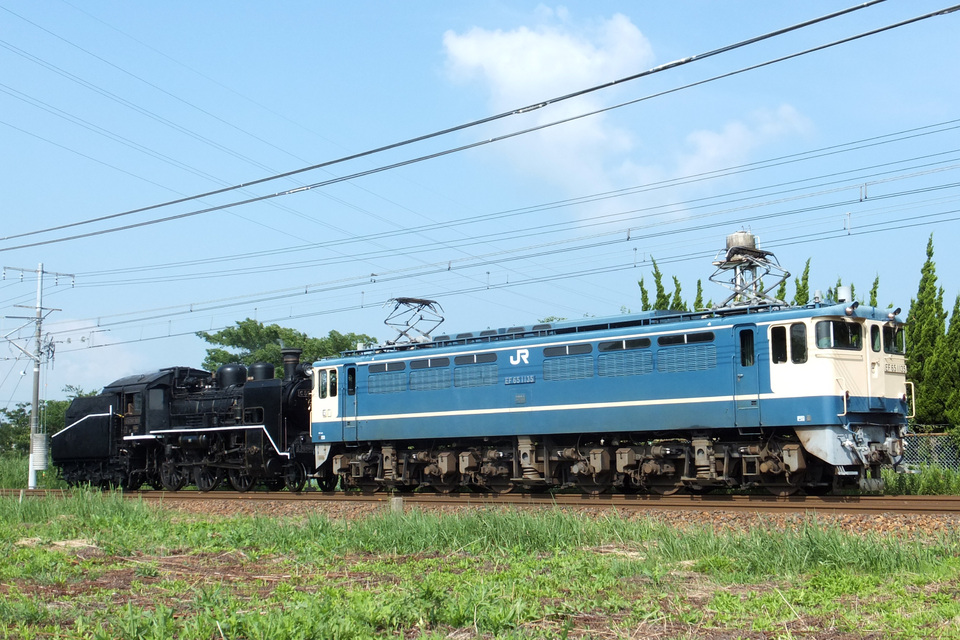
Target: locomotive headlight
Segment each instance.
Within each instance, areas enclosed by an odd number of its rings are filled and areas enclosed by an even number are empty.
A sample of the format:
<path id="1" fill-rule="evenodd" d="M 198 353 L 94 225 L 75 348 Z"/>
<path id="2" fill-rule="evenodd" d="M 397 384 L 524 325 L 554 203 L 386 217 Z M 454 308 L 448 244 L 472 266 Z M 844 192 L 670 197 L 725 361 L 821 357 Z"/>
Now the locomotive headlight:
<path id="1" fill-rule="evenodd" d="M 850 306 L 845 309 L 845 314 L 848 316 L 852 316 L 859 305 L 859 302 L 855 301 L 850 305 Z"/>
<path id="2" fill-rule="evenodd" d="M 889 313 L 888 314 L 887 316 L 890 321 L 894 320 L 896 316 L 900 314 L 902 308 L 898 308 L 893 311 Z"/>

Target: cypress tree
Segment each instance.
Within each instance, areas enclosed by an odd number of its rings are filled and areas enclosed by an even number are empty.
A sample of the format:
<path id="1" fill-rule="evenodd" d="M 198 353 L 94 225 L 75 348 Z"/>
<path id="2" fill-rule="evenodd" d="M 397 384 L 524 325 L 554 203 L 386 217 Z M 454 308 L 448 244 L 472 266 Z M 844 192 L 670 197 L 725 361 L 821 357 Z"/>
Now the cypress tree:
<path id="1" fill-rule="evenodd" d="M 650 311 L 649 294 L 645 286 L 642 276 L 638 283 L 641 293 L 641 311 Z"/>
<path id="2" fill-rule="evenodd" d="M 805 267 L 800 277 L 795 279 L 795 283 L 796 291 L 793 302 L 794 305 L 802 306 L 808 304 L 810 299 L 809 288 L 810 258 L 808 258 L 806 262 Z"/>
<path id="3" fill-rule="evenodd" d="M 933 353 L 924 366 L 924 406 L 929 416 L 927 423 L 940 424 L 952 421 L 951 417 L 960 417 L 956 415 L 960 409 L 956 404 L 960 399 L 956 391 L 960 388 L 960 295 L 958 295 L 953 308 L 948 331 L 937 343 Z"/>
<path id="4" fill-rule="evenodd" d="M 869 305 L 874 307 L 878 306 L 879 274 L 877 274 L 874 281 L 869 293 Z"/>
<path id="5" fill-rule="evenodd" d="M 921 269 L 921 276 L 916 299 L 912 299 L 907 318 L 907 377 L 915 384 L 917 397 L 917 414 L 916 419 L 918 424 L 934 424 L 944 421 L 944 416 L 936 410 L 936 403 L 927 401 L 926 374 L 928 362 L 934 354 L 937 344 L 945 334 L 945 325 L 946 313 L 943 307 L 943 289 L 937 287 L 937 279 L 934 258 L 933 234 L 931 234 L 926 249 L 927 258 Z"/>
<path id="6" fill-rule="evenodd" d="M 651 258 L 653 269 L 654 282 L 656 293 L 656 297 L 653 306 L 653 310 L 668 310 L 670 307 L 670 296 L 666 292 L 662 282 L 663 278 L 663 274 L 659 269 L 655 259 Z"/>
<path id="7" fill-rule="evenodd" d="M 669 309 L 680 311 L 687 311 L 689 310 L 686 304 L 682 299 L 681 294 L 681 285 L 678 278 L 676 276 L 672 276 L 675 288 L 669 307 Z"/>
<path id="8" fill-rule="evenodd" d="M 703 293 L 702 282 L 699 278 L 697 281 L 697 286 L 696 295 L 693 306 L 693 311 L 696 311 L 705 309 L 704 304 L 703 297 Z"/>
<path id="9" fill-rule="evenodd" d="M 786 302 L 787 288 L 787 283 L 785 278 L 780 284 L 777 290 L 775 295 L 776 299 L 782 301 Z"/>

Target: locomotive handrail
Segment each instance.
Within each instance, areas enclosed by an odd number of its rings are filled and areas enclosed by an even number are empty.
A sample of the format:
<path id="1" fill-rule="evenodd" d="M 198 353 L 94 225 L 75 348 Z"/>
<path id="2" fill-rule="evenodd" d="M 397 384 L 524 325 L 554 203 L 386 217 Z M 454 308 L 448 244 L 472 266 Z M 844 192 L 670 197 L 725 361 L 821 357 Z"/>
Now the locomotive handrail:
<path id="1" fill-rule="evenodd" d="M 915 386 L 913 382 L 905 379 L 904 383 L 910 387 L 910 405 L 911 413 L 907 415 L 907 419 L 911 419 L 915 418 L 916 414 Z"/>
<path id="2" fill-rule="evenodd" d="M 845 417 L 848 413 L 848 407 L 849 391 L 844 388 L 844 378 L 835 378 L 841 391 L 841 397 L 843 405 L 843 413 L 837 414 L 839 418 L 840 417 Z"/>
<path id="3" fill-rule="evenodd" d="M 89 418 L 104 417 L 108 417 L 114 415 L 112 404 L 108 413 L 92 414 L 85 415 L 85 416 L 71 424 L 65 427 L 61 430 L 56 433 L 51 435 L 51 439 L 65 432 L 69 429 L 83 422 Z"/>

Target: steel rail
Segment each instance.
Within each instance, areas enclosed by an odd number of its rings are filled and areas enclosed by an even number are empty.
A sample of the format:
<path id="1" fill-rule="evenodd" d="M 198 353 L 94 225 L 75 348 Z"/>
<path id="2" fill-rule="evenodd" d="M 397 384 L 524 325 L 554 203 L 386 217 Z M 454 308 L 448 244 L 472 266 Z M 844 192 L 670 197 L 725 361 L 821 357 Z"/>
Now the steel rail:
<path id="1" fill-rule="evenodd" d="M 447 495 L 424 493 L 403 494 L 391 493 L 329 492 L 306 491 L 301 493 L 254 491 L 243 493 L 232 491 L 214 491 L 205 493 L 187 490 L 178 492 L 148 491 L 123 493 L 126 498 L 171 504 L 179 502 L 217 500 L 259 502 L 313 502 L 321 509 L 324 503 L 375 503 L 394 508 L 405 506 L 484 506 L 588 508 L 634 511 L 719 511 L 770 513 L 899 514 L 949 515 L 960 514 L 960 496 L 792 496 L 784 497 L 769 495 L 677 495 L 671 496 L 606 494 L 602 495 L 513 493 L 505 494 L 464 493 Z M 50 490 L 0 489 L 0 497 L 60 497 L 71 495 L 72 491 Z"/>

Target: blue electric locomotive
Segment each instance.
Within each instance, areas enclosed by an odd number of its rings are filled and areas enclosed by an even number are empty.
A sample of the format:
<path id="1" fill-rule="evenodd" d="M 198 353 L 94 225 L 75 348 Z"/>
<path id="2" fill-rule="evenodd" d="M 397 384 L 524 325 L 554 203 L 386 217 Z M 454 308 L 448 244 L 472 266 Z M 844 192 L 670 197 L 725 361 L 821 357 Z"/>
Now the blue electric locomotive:
<path id="1" fill-rule="evenodd" d="M 781 496 L 801 489 L 815 494 L 854 485 L 866 490 L 880 489 L 880 468 L 898 461 L 909 411 L 902 321 L 892 312 L 848 302 L 790 307 L 781 302 L 735 304 L 761 278 L 750 265 L 739 277 L 733 305 L 695 313 L 655 312 L 465 333 L 354 351 L 314 363 L 311 417 L 316 469 L 328 487 L 336 475 L 344 488 L 408 490 L 423 485 L 447 493 L 465 485 L 491 491 L 538 490 L 575 484 L 587 492 L 647 490 L 667 494 L 680 490 L 703 491 L 716 487 L 764 487 Z M 763 261 L 770 255 L 753 248 L 733 247 L 721 264 L 730 265 L 745 256 Z M 744 272 L 754 278 L 744 285 Z"/>

